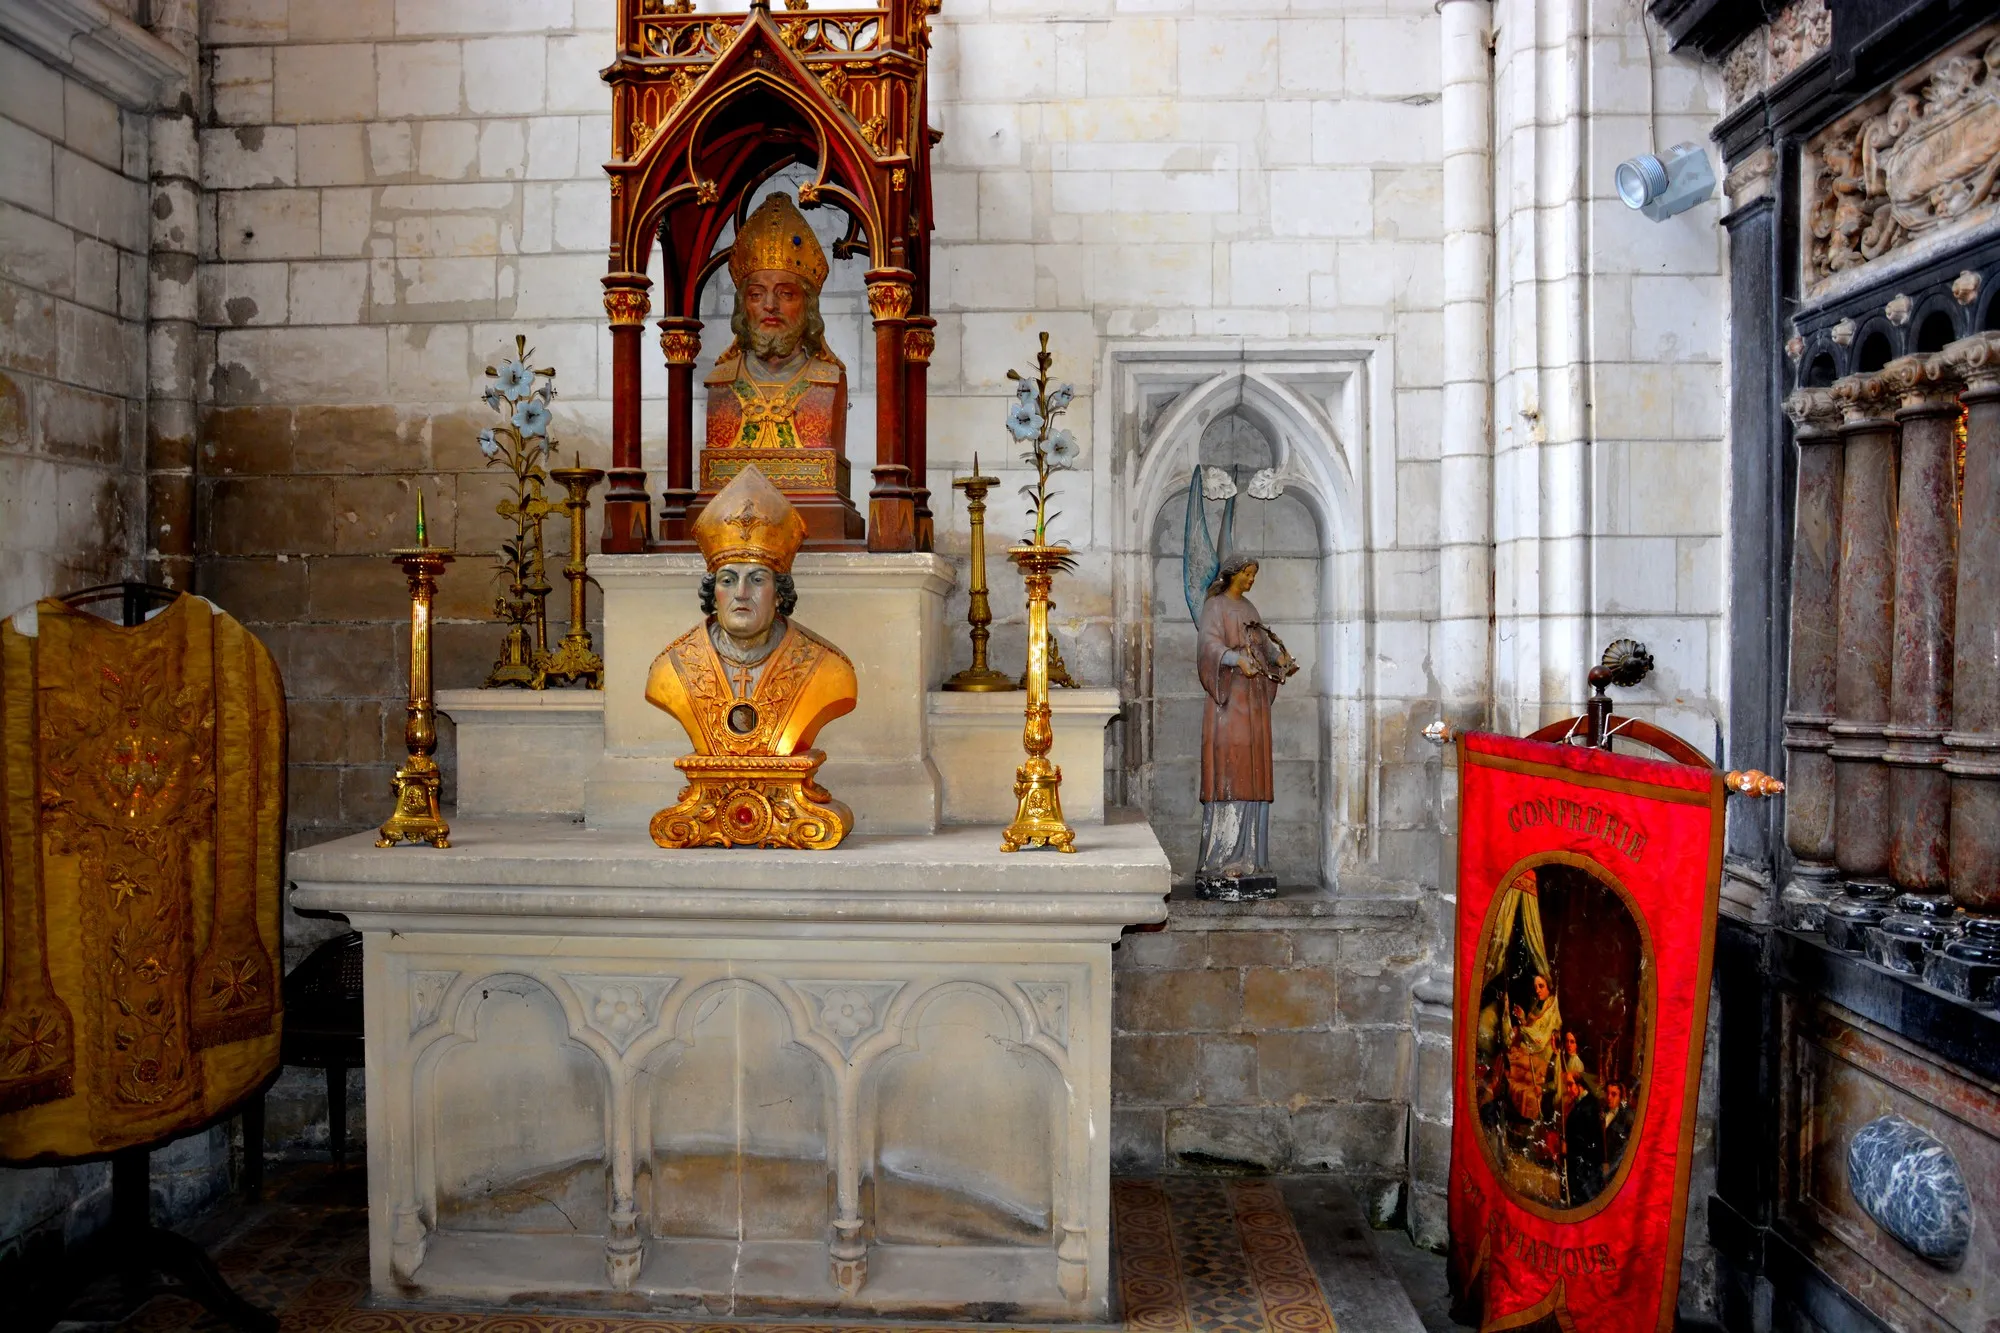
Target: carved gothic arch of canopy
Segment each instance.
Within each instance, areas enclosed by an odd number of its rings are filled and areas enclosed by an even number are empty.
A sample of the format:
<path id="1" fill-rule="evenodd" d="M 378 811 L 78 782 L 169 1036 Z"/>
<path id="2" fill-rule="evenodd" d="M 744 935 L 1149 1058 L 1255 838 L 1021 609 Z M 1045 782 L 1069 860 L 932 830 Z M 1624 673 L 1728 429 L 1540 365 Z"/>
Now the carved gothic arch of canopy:
<path id="1" fill-rule="evenodd" d="M 729 252 L 717 249 L 765 180 L 798 163 L 815 173 L 799 192 L 803 207 L 835 206 L 849 219 L 835 255 L 865 254 L 877 353 L 877 455 L 869 498 L 868 547 L 877 551 L 930 548 L 924 377 L 933 340 L 929 315 L 930 150 L 939 135 L 928 126 L 926 76 L 930 19 L 941 0 L 884 0 L 872 7 L 814 11 L 798 0 L 774 17 L 766 0 L 750 0 L 746 16 L 694 14 L 685 0 L 620 0 L 617 59 L 603 74 L 612 87 L 611 253 L 605 300 L 613 332 L 613 464 L 604 531 L 607 552 L 686 546 L 693 488 L 693 367 L 700 350 L 699 293 Z M 668 470 L 657 543 L 640 459 L 639 340 L 652 300 L 646 270 L 657 242 L 661 260 L 661 343 L 669 371 Z"/>

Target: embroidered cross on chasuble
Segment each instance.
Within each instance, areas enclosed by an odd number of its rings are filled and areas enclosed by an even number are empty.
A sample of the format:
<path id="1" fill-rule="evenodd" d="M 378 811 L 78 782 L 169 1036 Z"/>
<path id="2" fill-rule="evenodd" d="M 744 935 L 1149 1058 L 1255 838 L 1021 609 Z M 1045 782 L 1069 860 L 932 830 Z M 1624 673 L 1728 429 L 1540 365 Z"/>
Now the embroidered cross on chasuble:
<path id="1" fill-rule="evenodd" d="M 286 732 L 282 687 L 271 655 L 238 621 L 185 594 L 151 620 L 128 630 L 50 599 L 0 626 L 0 1060 L 0 1161 L 79 1158 L 160 1140 L 223 1115 L 277 1068 L 281 1025 L 279 973 Z"/>

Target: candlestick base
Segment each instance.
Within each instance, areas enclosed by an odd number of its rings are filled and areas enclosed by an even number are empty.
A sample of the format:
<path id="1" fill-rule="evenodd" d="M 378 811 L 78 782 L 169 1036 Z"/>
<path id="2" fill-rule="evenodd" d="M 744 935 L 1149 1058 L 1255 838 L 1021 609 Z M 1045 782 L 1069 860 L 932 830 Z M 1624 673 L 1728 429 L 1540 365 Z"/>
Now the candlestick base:
<path id="1" fill-rule="evenodd" d="M 1002 833 L 1001 852 L 1009 852 L 1046 846 L 1065 853 L 1075 853 L 1074 833 L 1064 821 L 1060 801 L 1061 770 L 1041 755 L 1034 755 L 1018 768 L 1014 788 L 1018 803 L 1015 818 Z"/>
<path id="2" fill-rule="evenodd" d="M 548 681 L 565 681 L 569 684 L 594 689 L 601 689 L 604 666 L 601 656 L 594 651 L 590 634 L 586 630 L 572 629 L 559 643 L 557 649 L 539 664 L 542 676 Z"/>
<path id="3" fill-rule="evenodd" d="M 403 843 L 427 844 L 440 849 L 449 848 L 449 825 L 441 816 L 439 801 L 442 774 L 433 760 L 423 754 L 411 754 L 391 781 L 396 797 L 396 810 L 382 826 L 376 847 L 387 848 Z"/>
<path id="4" fill-rule="evenodd" d="M 941 688 L 948 691 L 961 692 L 998 692 L 1018 690 L 1022 686 L 1005 672 L 974 666 L 960 671 L 945 681 Z"/>

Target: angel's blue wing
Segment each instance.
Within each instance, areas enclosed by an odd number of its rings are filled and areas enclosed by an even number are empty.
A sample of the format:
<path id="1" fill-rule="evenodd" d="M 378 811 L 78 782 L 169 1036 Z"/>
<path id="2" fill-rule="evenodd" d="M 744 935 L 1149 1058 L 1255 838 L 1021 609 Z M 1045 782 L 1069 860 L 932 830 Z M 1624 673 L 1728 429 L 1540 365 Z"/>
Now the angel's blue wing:
<path id="1" fill-rule="evenodd" d="M 1202 494 L 1202 474 L 1198 466 L 1189 485 L 1184 531 L 1182 567 L 1185 599 L 1192 619 L 1197 620 L 1209 586 L 1217 575 L 1233 526 L 1234 496 L 1224 502 L 1220 540 L 1211 534 L 1206 507 Z"/>

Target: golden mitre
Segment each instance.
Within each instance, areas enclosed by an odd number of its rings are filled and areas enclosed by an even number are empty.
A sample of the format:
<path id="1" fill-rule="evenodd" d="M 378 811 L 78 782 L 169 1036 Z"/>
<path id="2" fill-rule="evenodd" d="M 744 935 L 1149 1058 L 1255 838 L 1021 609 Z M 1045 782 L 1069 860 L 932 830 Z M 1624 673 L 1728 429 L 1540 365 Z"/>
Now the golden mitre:
<path id="1" fill-rule="evenodd" d="M 730 563 L 757 563 L 780 573 L 789 573 L 795 556 L 807 534 L 806 525 L 789 500 L 753 465 L 747 465 L 702 509 L 691 530 L 711 573 Z"/>
<path id="2" fill-rule="evenodd" d="M 808 283 L 816 294 L 823 286 L 829 271 L 827 258 L 815 234 L 786 193 L 778 192 L 768 195 L 740 229 L 733 244 L 729 264 L 730 276 L 740 286 L 753 273 L 769 270 L 790 272 Z"/>

